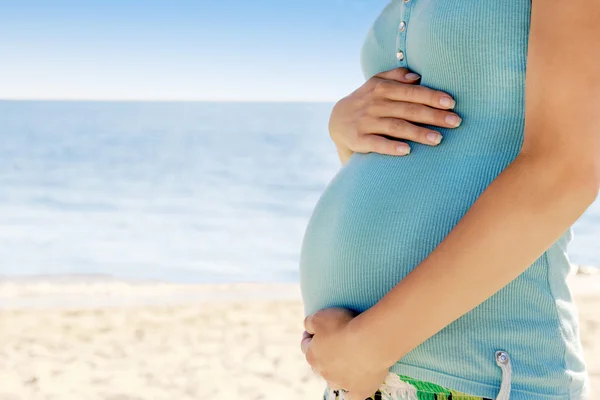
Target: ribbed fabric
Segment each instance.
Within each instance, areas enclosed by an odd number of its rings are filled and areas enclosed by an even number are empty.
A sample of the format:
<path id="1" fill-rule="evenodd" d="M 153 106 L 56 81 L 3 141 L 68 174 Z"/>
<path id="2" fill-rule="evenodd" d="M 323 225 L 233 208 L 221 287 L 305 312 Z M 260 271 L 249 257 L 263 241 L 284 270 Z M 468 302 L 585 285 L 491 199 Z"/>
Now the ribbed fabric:
<path id="1" fill-rule="evenodd" d="M 355 154 L 332 180 L 318 201 L 305 233 L 300 262 L 301 286 L 307 314 L 329 306 L 345 307 L 361 312 L 371 307 L 426 257 L 452 229 L 481 193 L 518 154 L 523 141 L 525 71 L 531 7 L 530 0 L 395 0 L 386 7 L 369 32 L 362 51 L 362 60 L 365 77 L 403 65 L 422 75 L 422 85 L 445 91 L 457 100 L 455 110 L 463 119 L 462 125 L 454 130 L 435 127 L 445 137 L 437 148 L 411 142 L 412 152 L 406 158 L 374 154 Z M 477 396 L 495 398 L 500 388 L 501 372 L 494 360 L 495 350 L 505 350 L 511 357 L 513 368 L 511 400 L 578 400 L 587 398 L 588 384 L 579 338 L 577 312 L 565 280 L 571 269 L 565 252 L 570 238 L 570 230 L 519 277 L 482 304 L 447 327 L 408 354 L 392 367 L 390 371 Z M 430 293 L 444 298 L 445 293 Z M 398 29 L 403 20 L 406 28 Z"/>

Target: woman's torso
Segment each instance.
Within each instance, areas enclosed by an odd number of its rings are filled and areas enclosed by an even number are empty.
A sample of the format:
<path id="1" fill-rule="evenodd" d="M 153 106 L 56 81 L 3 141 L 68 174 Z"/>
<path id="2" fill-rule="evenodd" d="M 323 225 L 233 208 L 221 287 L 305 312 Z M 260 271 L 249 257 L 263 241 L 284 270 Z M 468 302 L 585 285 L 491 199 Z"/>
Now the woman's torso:
<path id="1" fill-rule="evenodd" d="M 404 158 L 374 154 L 355 154 L 331 181 L 319 200 L 307 228 L 301 252 L 301 286 L 307 314 L 331 306 L 347 307 L 360 312 L 368 309 L 423 260 L 450 231 L 481 193 L 518 154 L 523 140 L 525 72 L 531 0 L 394 0 L 386 7 L 369 32 L 362 51 L 362 66 L 366 77 L 398 67 L 407 67 L 423 76 L 420 84 L 447 92 L 457 101 L 455 110 L 463 119 L 462 126 L 454 129 L 435 127 L 445 137 L 437 148 L 411 142 L 412 153 Z M 404 357 L 392 370 L 421 379 L 436 379 L 442 384 L 464 391 L 478 390 L 483 397 L 493 397 L 493 387 L 499 386 L 500 375 L 493 358 L 494 351 L 503 347 L 513 358 L 515 399 L 570 398 L 562 397 L 527 397 L 526 392 L 560 396 L 578 392 L 585 381 L 585 369 L 581 356 L 576 315 L 564 278 L 569 272 L 569 264 L 564 252 L 571 233 L 567 233 L 522 275 L 484 303 L 449 326 Z"/>

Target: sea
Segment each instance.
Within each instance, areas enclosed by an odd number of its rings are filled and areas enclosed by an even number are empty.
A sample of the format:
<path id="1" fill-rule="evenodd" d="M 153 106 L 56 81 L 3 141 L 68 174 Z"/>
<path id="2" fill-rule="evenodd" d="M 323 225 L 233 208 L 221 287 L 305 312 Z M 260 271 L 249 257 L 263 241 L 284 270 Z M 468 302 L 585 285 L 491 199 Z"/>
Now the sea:
<path id="1" fill-rule="evenodd" d="M 256 282 L 298 282 L 298 257 L 304 229 L 319 195 L 341 166 L 327 132 L 331 103 L 139 102 L 0 101 L 0 277 L 72 276 L 106 276 L 124 279 L 195 283 Z M 597 200 L 573 227 L 574 237 L 569 250 L 571 262 L 600 267 L 600 200 Z"/>

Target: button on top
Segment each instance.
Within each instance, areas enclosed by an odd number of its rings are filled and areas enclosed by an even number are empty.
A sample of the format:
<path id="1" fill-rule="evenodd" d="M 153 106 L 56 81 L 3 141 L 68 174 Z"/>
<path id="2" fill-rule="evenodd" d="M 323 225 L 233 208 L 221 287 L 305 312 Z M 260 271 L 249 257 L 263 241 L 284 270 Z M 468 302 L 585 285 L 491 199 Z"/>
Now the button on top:
<path id="1" fill-rule="evenodd" d="M 399 33 L 406 31 L 407 25 L 406 21 L 402 21 L 399 23 L 398 30 L 398 34 L 396 38 L 396 44 L 397 48 L 396 57 L 398 61 L 402 61 L 405 60 L 405 54 L 403 50 L 400 50 L 401 47 L 404 47 L 403 43 L 405 39 L 402 34 L 401 36 Z M 410 2 L 412 0 L 403 0 L 406 4 Z M 409 15 L 408 13 L 407 16 Z"/>
<path id="2" fill-rule="evenodd" d="M 507 364 L 509 360 L 509 358 L 508 354 L 504 351 L 497 351 L 496 354 L 496 359 L 499 363 L 503 364 Z"/>

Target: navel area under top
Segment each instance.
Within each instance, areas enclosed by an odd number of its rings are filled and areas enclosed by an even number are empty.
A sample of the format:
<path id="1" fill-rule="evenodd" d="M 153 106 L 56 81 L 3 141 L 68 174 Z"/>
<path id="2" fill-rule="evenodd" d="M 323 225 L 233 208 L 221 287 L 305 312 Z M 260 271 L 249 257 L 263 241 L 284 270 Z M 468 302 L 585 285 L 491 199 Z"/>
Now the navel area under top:
<path id="1" fill-rule="evenodd" d="M 366 78 L 397 67 L 406 67 L 422 76 L 422 85 L 447 92 L 457 101 L 455 110 L 464 120 L 458 129 L 437 128 L 445 137 L 437 148 L 411 142 L 412 153 L 404 158 L 373 153 L 353 155 L 330 182 L 317 203 L 304 236 L 300 259 L 301 290 L 307 314 L 330 306 L 345 307 L 361 312 L 371 307 L 426 257 L 452 229 L 482 192 L 519 153 L 524 133 L 525 73 L 531 9 L 530 0 L 392 0 L 381 13 L 368 34 L 362 50 L 362 66 Z M 507 351 L 512 363 L 512 400 L 559 400 L 587 399 L 589 385 L 579 337 L 577 312 L 565 280 L 571 270 L 565 251 L 571 235 L 569 231 L 520 276 L 479 306 L 454 322 L 413 350 L 392 367 L 391 371 L 481 397 L 496 398 L 502 377 L 493 355 L 498 350 Z M 443 292 L 430 292 L 446 301 L 454 301 Z M 568 29 L 557 22 L 556 29 Z"/>

